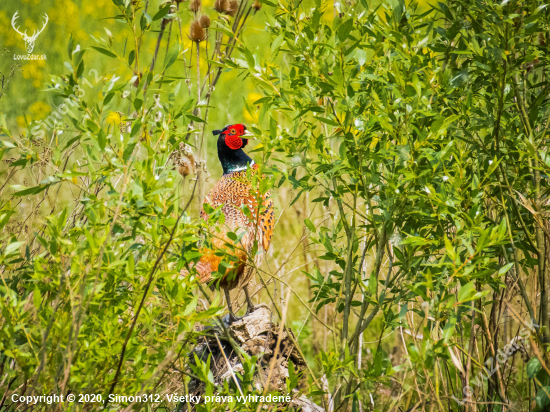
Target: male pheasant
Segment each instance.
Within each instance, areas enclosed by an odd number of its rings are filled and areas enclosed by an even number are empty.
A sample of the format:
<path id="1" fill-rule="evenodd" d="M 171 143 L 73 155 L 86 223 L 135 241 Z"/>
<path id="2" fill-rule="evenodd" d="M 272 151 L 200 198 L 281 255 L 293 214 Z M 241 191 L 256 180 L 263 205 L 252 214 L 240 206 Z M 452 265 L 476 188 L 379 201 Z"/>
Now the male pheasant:
<path id="1" fill-rule="evenodd" d="M 212 274 L 217 271 L 223 258 L 219 250 L 237 257 L 237 261 L 224 275 L 219 281 L 219 286 L 224 289 L 231 322 L 236 319 L 231 306 L 229 291 L 237 287 L 244 289 L 247 305 L 247 314 L 254 310 L 248 291 L 247 286 L 254 273 L 254 269 L 260 265 L 271 242 L 274 224 L 274 208 L 269 192 L 259 198 L 257 188 L 253 189 L 251 183 L 247 178 L 247 167 L 251 169 L 250 177 L 258 172 L 258 165 L 242 150 L 253 136 L 242 123 L 228 126 L 221 130 L 214 130 L 212 135 L 218 135 L 217 147 L 219 159 L 223 168 L 223 174 L 204 200 L 214 209 L 220 207 L 225 215 L 225 222 L 214 227 L 211 246 L 201 248 L 202 256 L 195 266 L 202 284 L 213 280 Z M 236 245 L 228 236 L 229 231 L 235 233 L 240 239 Z M 251 217 L 247 217 L 243 211 L 245 204 L 251 210 Z M 251 255 L 255 239 L 257 242 L 257 253 L 255 257 Z M 200 216 L 205 220 L 209 219 L 203 208 Z M 254 259 L 254 265 L 249 259 Z M 234 244 L 234 248 L 228 246 Z M 258 200 L 262 201 L 260 206 Z"/>

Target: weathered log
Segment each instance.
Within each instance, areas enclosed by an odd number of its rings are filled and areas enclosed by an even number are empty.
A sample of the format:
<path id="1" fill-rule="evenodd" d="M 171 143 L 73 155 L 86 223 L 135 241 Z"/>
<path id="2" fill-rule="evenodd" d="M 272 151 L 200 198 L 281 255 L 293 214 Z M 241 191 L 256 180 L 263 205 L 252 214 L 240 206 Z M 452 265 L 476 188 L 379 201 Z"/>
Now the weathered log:
<path id="1" fill-rule="evenodd" d="M 306 369 L 305 361 L 289 336 L 293 332 L 284 329 L 279 336 L 280 327 L 272 322 L 272 313 L 266 305 L 259 305 L 252 313 L 230 324 L 227 316 L 223 319 L 226 329 L 235 343 L 247 354 L 258 358 L 254 386 L 259 389 L 268 385 L 268 391 L 277 391 L 282 395 L 286 395 L 287 388 L 286 380 L 289 376 L 289 360 L 293 363 L 295 371 L 302 377 L 299 387 L 304 383 L 303 373 Z M 205 335 L 200 338 L 195 349 L 190 356 L 189 361 L 194 364 L 195 355 L 204 362 L 211 355 L 210 369 L 217 385 L 222 385 L 226 381 L 232 385 L 235 379 L 240 383 L 240 373 L 243 369 L 240 359 L 227 338 L 226 332 L 219 326 L 204 328 Z M 297 390 L 293 390 L 291 404 L 278 404 L 276 409 L 280 410 L 291 406 L 295 411 L 312 412 L 324 412 L 324 409 L 315 404 Z M 204 396 L 205 384 L 197 379 L 192 379 L 189 383 L 189 396 Z M 186 407 L 182 405 L 178 410 L 187 411 Z M 189 407 L 194 411 L 194 404 Z"/>

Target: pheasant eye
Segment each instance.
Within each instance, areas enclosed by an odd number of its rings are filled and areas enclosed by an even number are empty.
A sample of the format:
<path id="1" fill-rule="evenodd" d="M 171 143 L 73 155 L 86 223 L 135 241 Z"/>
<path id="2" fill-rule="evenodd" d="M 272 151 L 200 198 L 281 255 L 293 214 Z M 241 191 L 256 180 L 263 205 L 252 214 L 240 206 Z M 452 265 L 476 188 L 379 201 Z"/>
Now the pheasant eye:
<path id="1" fill-rule="evenodd" d="M 234 128 L 230 129 L 230 134 L 234 135 L 235 133 L 236 135 L 236 130 L 237 129 Z"/>

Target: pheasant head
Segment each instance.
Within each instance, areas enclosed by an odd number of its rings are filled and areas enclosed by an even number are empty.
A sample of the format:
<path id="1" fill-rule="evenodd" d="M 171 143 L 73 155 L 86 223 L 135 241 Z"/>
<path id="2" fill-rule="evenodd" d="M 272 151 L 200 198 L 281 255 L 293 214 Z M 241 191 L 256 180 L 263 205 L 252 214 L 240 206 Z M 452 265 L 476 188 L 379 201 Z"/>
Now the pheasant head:
<path id="1" fill-rule="evenodd" d="M 236 124 L 234 125 L 230 125 L 220 130 L 214 130 L 212 133 L 219 136 L 217 141 L 218 155 L 220 161 L 222 165 L 224 174 L 232 173 L 239 171 L 246 170 L 248 164 L 253 165 L 253 161 L 242 149 L 247 145 L 249 139 L 254 139 L 253 134 L 249 132 L 243 124 Z"/>

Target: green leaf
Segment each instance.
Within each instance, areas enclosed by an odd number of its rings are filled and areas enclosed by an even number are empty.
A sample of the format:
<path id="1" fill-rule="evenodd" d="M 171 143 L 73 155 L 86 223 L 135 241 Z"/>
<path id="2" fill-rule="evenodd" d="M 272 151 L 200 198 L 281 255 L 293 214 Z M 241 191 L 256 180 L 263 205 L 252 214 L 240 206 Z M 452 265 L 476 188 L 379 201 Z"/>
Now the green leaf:
<path id="1" fill-rule="evenodd" d="M 14 242 L 7 245 L 4 251 L 4 255 L 6 256 L 11 255 L 18 252 L 21 246 L 22 246 L 26 243 L 23 241 L 17 241 L 19 242 Z"/>
<path id="2" fill-rule="evenodd" d="M 310 219 L 305 219 L 304 222 L 306 226 L 312 233 L 316 233 L 316 229 L 314 225 L 311 221 Z"/>
<path id="3" fill-rule="evenodd" d="M 78 66 L 76 73 L 76 77 L 79 78 L 80 78 L 84 70 L 84 63 L 82 60 Z"/>
<path id="4" fill-rule="evenodd" d="M 134 121 L 131 128 L 131 132 L 130 135 L 133 136 L 139 131 L 142 125 L 140 119 L 138 119 Z"/>
<path id="5" fill-rule="evenodd" d="M 141 17 L 140 22 L 140 27 L 142 31 L 146 31 L 150 26 L 152 22 L 152 18 L 144 11 Z"/>
<path id="6" fill-rule="evenodd" d="M 73 33 L 71 33 L 68 44 L 68 49 L 67 47 L 68 54 L 70 59 L 72 59 L 73 46 L 74 40 L 72 34 Z"/>
<path id="7" fill-rule="evenodd" d="M 101 129 L 98 134 L 98 144 L 101 151 L 104 151 L 106 146 L 106 136 L 103 130 Z"/>
<path id="8" fill-rule="evenodd" d="M 270 116 L 269 124 L 270 136 L 272 140 L 275 140 L 277 137 L 277 123 L 275 119 L 271 117 Z"/>
<path id="9" fill-rule="evenodd" d="M 335 121 L 331 119 L 320 116 L 316 116 L 316 119 L 326 124 L 333 126 L 338 126 L 338 123 Z"/>
<path id="10" fill-rule="evenodd" d="M 400 320 L 404 318 L 405 317 L 408 310 L 407 304 L 406 303 L 401 305 L 398 317 L 398 320 Z"/>
<path id="11" fill-rule="evenodd" d="M 130 67 L 133 63 L 135 58 L 135 50 L 133 50 L 129 53 L 128 60 L 128 64 Z"/>
<path id="12" fill-rule="evenodd" d="M 338 27 L 337 32 L 338 37 L 341 42 L 345 41 L 349 35 L 353 28 L 353 18 L 350 18 L 344 22 Z"/>
<path id="13" fill-rule="evenodd" d="M 513 263 L 509 263 L 502 267 L 501 267 L 499 271 L 498 272 L 499 275 L 502 275 L 508 272 L 513 265 Z"/>
<path id="14" fill-rule="evenodd" d="M 40 291 L 37 286 L 34 290 L 33 301 L 34 305 L 37 310 L 40 307 L 42 298 Z"/>
<path id="15" fill-rule="evenodd" d="M 104 99 L 103 103 L 103 107 L 104 106 L 108 105 L 110 101 L 111 101 L 114 96 L 114 92 L 110 92 L 112 93 L 107 94 Z"/>
<path id="16" fill-rule="evenodd" d="M 34 195 L 43 191 L 47 189 L 50 185 L 51 184 L 46 184 L 48 185 L 43 185 L 37 186 L 23 190 L 14 193 L 13 195 L 19 197 L 29 195 Z"/>
<path id="17" fill-rule="evenodd" d="M 101 53 L 110 57 L 116 58 L 117 56 L 116 54 L 106 49 L 94 46 L 92 46 L 90 47 L 96 50 Z"/>
<path id="18" fill-rule="evenodd" d="M 455 249 L 450 241 L 445 234 L 444 237 L 445 248 L 448 255 L 453 261 L 455 261 L 457 256 Z"/>
<path id="19" fill-rule="evenodd" d="M 152 20 L 155 21 L 156 21 L 164 17 L 170 10 L 170 4 L 168 4 L 168 5 L 160 9 L 159 10 L 153 17 Z"/>
<path id="20" fill-rule="evenodd" d="M 445 343 L 447 343 L 454 334 L 455 330 L 456 323 L 455 322 L 451 320 L 452 321 L 447 322 L 443 330 L 442 337 Z"/>
<path id="21" fill-rule="evenodd" d="M 130 143 L 125 149 L 123 153 L 123 157 L 124 161 L 128 161 L 133 152 L 136 145 L 135 141 L 134 143 Z"/>
<path id="22" fill-rule="evenodd" d="M 543 367 L 538 359 L 539 358 L 533 357 L 528 362 L 526 367 L 527 375 L 529 379 L 533 379 L 541 369 Z"/>
<path id="23" fill-rule="evenodd" d="M 1 141 L 0 143 L 1 143 L 3 148 L 14 148 L 17 146 L 12 143 L 13 142 L 7 141 Z"/>
<path id="24" fill-rule="evenodd" d="M 550 386 L 545 386 L 541 388 L 540 388 L 535 398 L 537 406 L 538 406 L 539 410 L 546 410 L 546 408 L 550 402 Z"/>
<path id="25" fill-rule="evenodd" d="M 178 43 L 176 41 L 170 48 L 166 54 L 164 60 L 163 66 L 165 70 L 171 66 L 176 61 L 180 51 L 180 47 Z"/>
<path id="26" fill-rule="evenodd" d="M 250 50 L 249 49 L 245 47 L 244 49 L 244 53 L 249 69 L 253 69 L 255 66 L 255 62 L 254 57 Z"/>
<path id="27" fill-rule="evenodd" d="M 355 52 L 355 55 L 359 65 L 362 66 L 366 63 L 367 57 L 367 53 L 366 51 L 361 49 L 357 49 Z"/>
<path id="28" fill-rule="evenodd" d="M 191 120 L 202 123 L 204 123 L 206 122 L 202 119 L 196 116 L 189 114 L 184 115 Z"/>
<path id="29" fill-rule="evenodd" d="M 141 109 L 143 102 L 141 99 L 137 98 L 133 101 L 133 105 L 136 111 L 139 111 Z"/>
<path id="30" fill-rule="evenodd" d="M 275 38 L 271 45 L 271 53 L 274 54 L 275 54 L 280 47 L 283 42 L 285 37 L 283 32 L 280 35 Z"/>
<path id="31" fill-rule="evenodd" d="M 72 57 L 74 62 L 74 65 L 79 67 L 80 74 L 77 73 L 77 77 L 80 77 L 81 71 L 82 71 L 84 66 L 83 61 L 83 55 L 86 51 L 86 49 L 82 49 L 82 50 L 75 52 Z"/>
<path id="32" fill-rule="evenodd" d="M 461 287 L 458 293 L 458 302 L 456 303 L 463 303 L 468 301 L 472 299 L 473 295 L 475 295 L 476 291 L 475 286 L 473 282 L 471 282 Z"/>
<path id="33" fill-rule="evenodd" d="M 67 149 L 69 147 L 75 142 L 81 139 L 82 137 L 81 135 L 77 135 L 77 136 L 73 138 L 68 141 L 67 142 L 63 148 L 63 150 Z M 55 151 L 54 152 L 55 154 Z"/>
<path id="34" fill-rule="evenodd" d="M 225 27 L 218 21 L 216 21 L 216 26 L 211 26 L 211 30 L 217 31 L 221 32 L 225 34 L 230 38 L 234 38 L 236 36 L 235 35 L 230 29 Z"/>
<path id="35" fill-rule="evenodd" d="M 26 166 L 29 160 L 26 158 L 20 158 L 20 159 L 12 163 L 11 162 L 11 167 L 22 166 Z"/>

